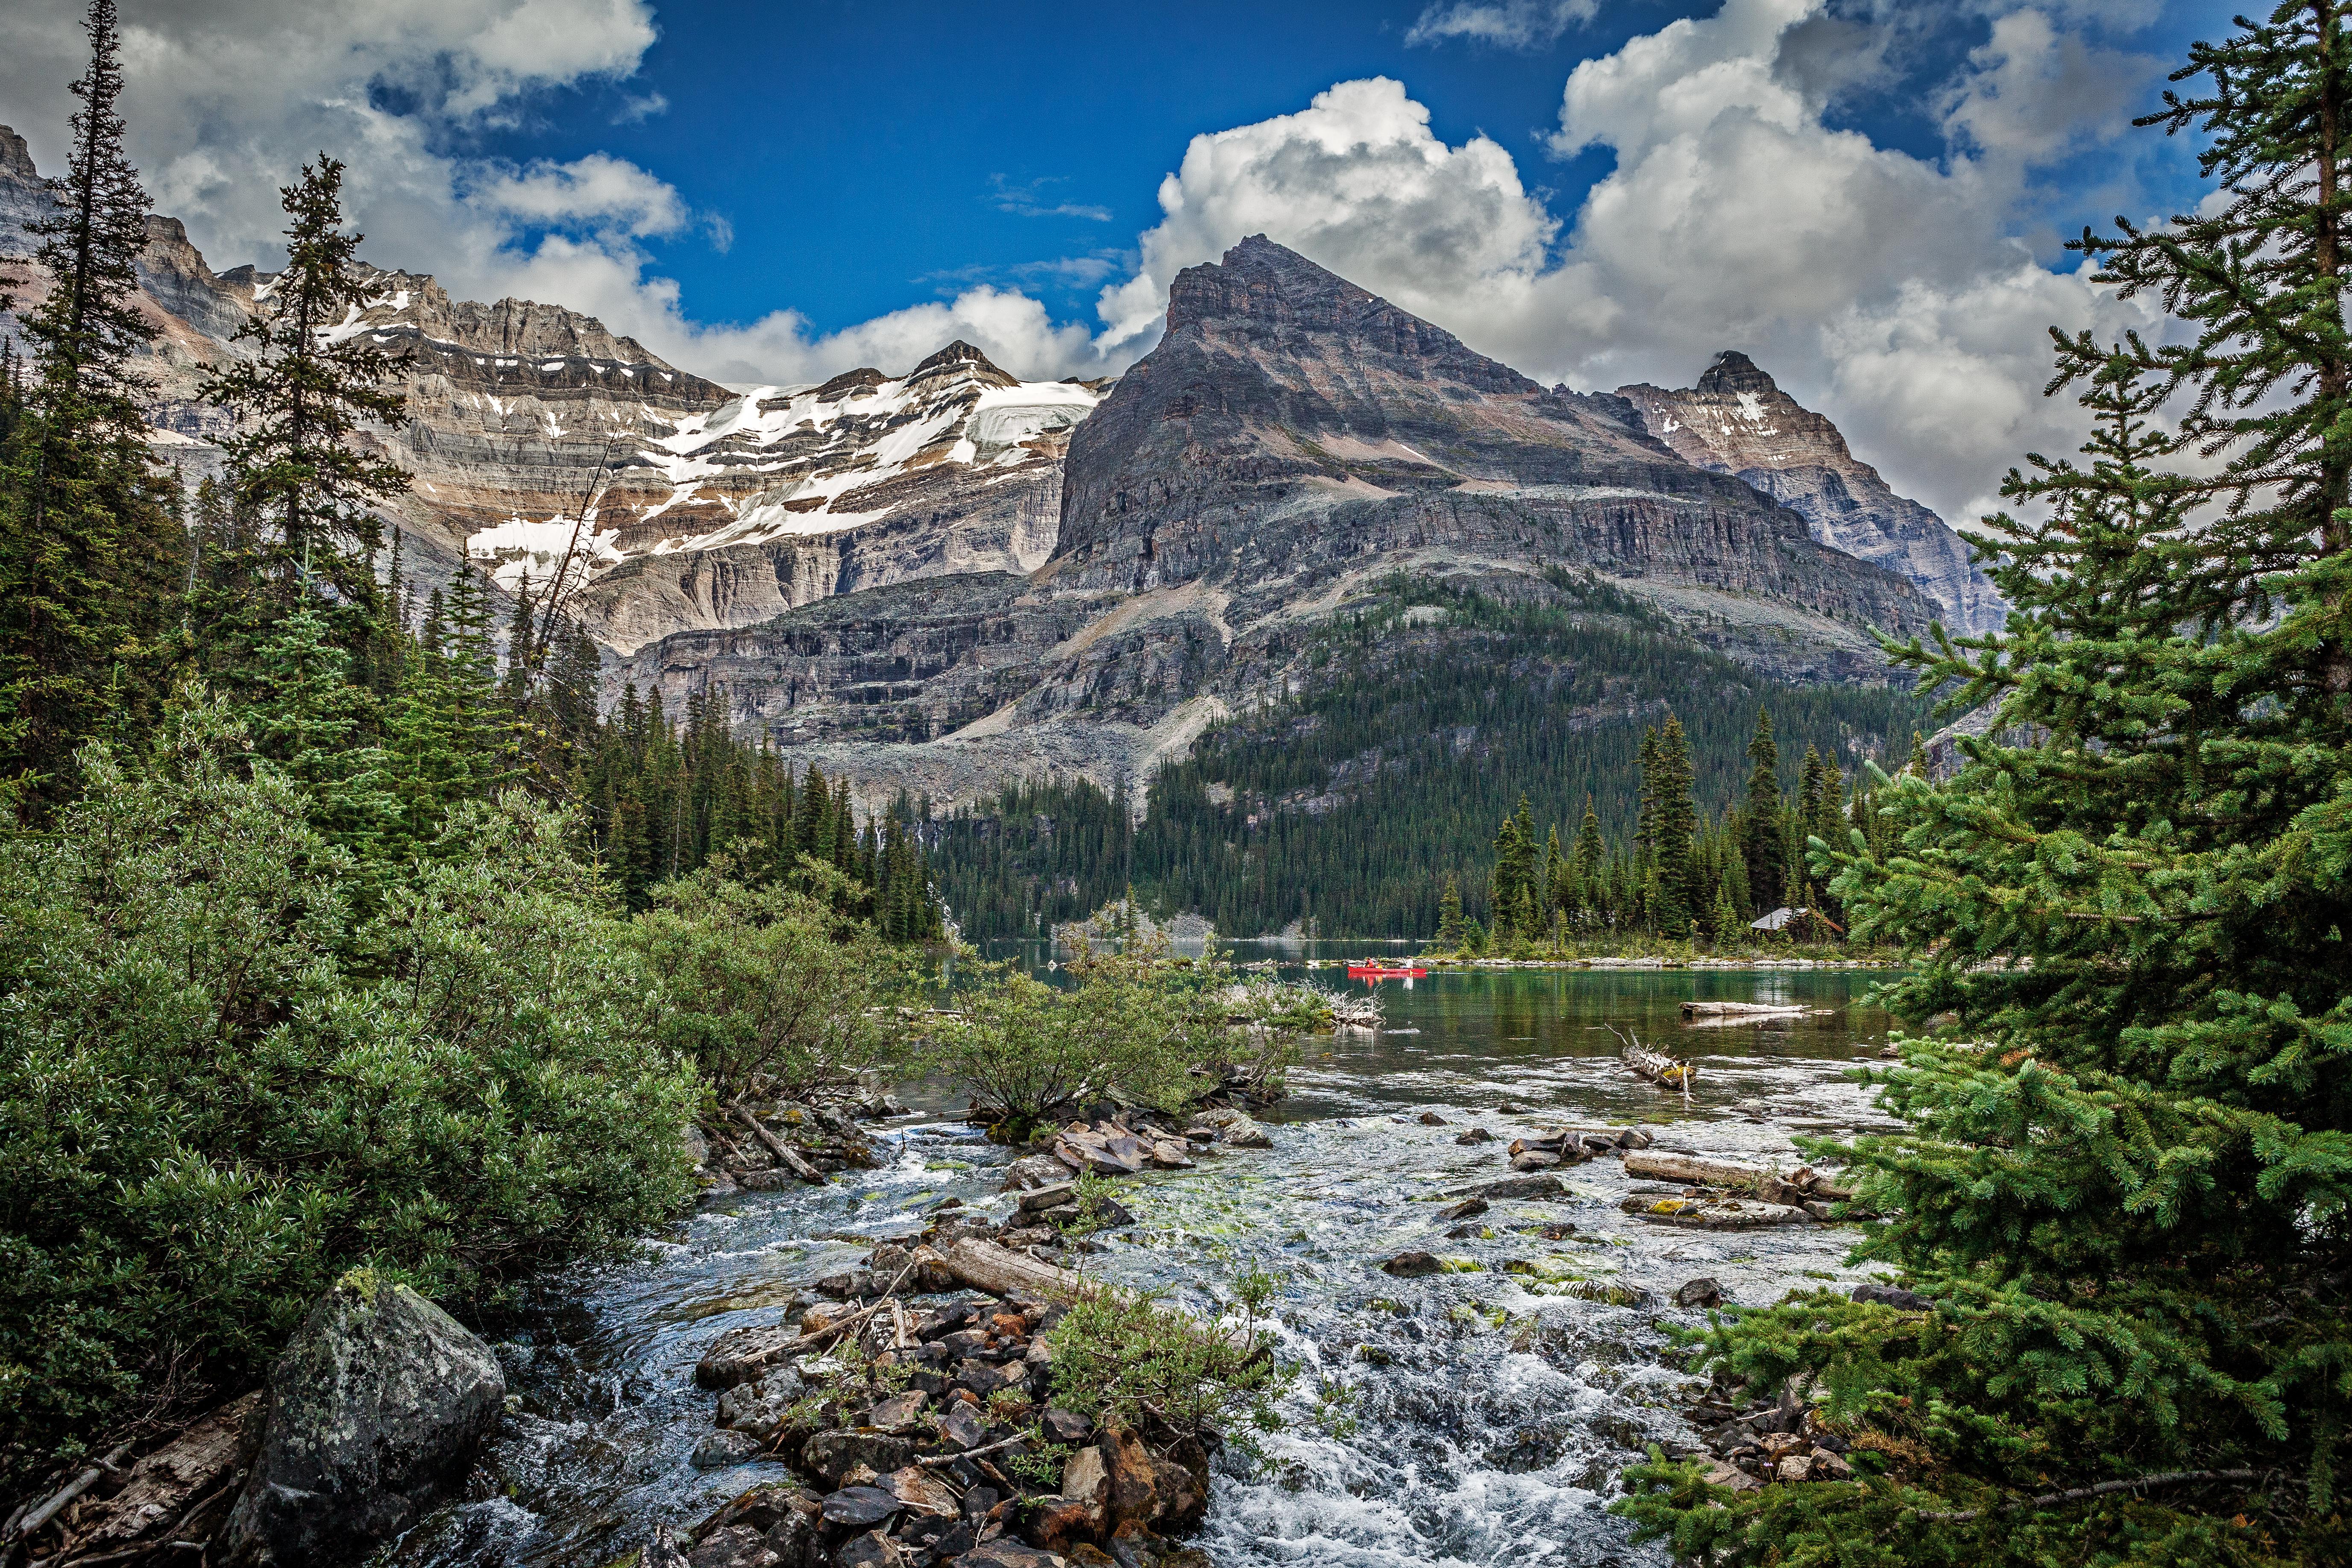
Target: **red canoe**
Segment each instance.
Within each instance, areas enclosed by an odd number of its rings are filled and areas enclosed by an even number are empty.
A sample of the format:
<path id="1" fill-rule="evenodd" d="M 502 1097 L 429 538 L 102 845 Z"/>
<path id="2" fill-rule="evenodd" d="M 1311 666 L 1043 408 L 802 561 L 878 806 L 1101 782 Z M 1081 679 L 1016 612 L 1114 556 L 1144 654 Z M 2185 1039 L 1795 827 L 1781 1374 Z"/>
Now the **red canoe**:
<path id="1" fill-rule="evenodd" d="M 1350 963 L 1347 967 L 1348 977 L 1375 980 L 1396 978 L 1424 978 L 1429 972 L 1423 967 L 1386 964 L 1375 962 Z"/>

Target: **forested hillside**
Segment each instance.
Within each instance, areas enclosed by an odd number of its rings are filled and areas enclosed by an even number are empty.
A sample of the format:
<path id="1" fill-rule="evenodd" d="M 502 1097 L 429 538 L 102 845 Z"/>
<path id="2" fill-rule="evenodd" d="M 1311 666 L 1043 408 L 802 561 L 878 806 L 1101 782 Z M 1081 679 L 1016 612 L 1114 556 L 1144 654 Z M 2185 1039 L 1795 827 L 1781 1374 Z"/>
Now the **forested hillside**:
<path id="1" fill-rule="evenodd" d="M 1391 579 L 1379 597 L 1318 630 L 1309 660 L 1326 678 L 1299 697 L 1222 724 L 1152 780 L 1147 814 L 1129 832 L 1103 793 L 1084 782 L 1024 790 L 940 829 L 940 883 L 968 936 L 1013 935 L 1095 908 L 1130 884 L 1150 907 L 1205 914 L 1227 935 L 1268 933 L 1305 921 L 1321 935 L 1425 938 L 1436 932 L 1445 879 L 1456 878 L 1470 918 L 1493 924 L 1487 892 L 1496 829 L 1526 802 L 1538 832 L 1573 837 L 1590 804 L 1611 841 L 1635 836 L 1643 798 L 1643 734 L 1675 715 L 1687 738 L 1697 810 L 1719 823 L 1748 785 L 1748 748 L 1759 710 L 1769 709 L 1793 796 L 1808 750 L 1851 776 L 1864 757 L 1899 766 L 1928 707 L 1907 686 L 1782 686 L 1696 645 L 1607 585 L 1559 572 L 1547 603 L 1509 602 L 1423 580 Z"/>

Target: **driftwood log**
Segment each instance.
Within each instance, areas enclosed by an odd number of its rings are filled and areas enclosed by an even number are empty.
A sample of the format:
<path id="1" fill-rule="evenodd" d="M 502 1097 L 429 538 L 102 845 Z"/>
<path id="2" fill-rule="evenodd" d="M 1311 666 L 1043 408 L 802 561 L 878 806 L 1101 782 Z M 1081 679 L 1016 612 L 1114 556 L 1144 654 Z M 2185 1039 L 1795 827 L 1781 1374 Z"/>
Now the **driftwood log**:
<path id="1" fill-rule="evenodd" d="M 1724 1002 L 1686 1001 L 1680 1005 L 1680 1015 L 1685 1018 L 1703 1017 L 1759 1017 L 1803 1014 L 1811 1010 L 1801 1005 L 1783 1005 Z"/>
<path id="2" fill-rule="evenodd" d="M 812 1184 L 824 1184 L 826 1178 L 801 1154 L 772 1131 L 747 1108 L 740 1105 L 734 1108 L 737 1117 L 781 1163 L 803 1182 Z"/>
<path id="3" fill-rule="evenodd" d="M 1629 1068 L 1638 1075 L 1670 1089 L 1687 1089 L 1696 1077 L 1696 1068 L 1656 1051 L 1636 1045 L 1626 1046 L 1622 1055 Z"/>
<path id="4" fill-rule="evenodd" d="M 1695 1185 L 1715 1185 L 1758 1190 L 1768 1181 L 1780 1181 L 1778 1174 L 1767 1168 L 1665 1150 L 1627 1151 L 1622 1164 L 1627 1174 Z"/>

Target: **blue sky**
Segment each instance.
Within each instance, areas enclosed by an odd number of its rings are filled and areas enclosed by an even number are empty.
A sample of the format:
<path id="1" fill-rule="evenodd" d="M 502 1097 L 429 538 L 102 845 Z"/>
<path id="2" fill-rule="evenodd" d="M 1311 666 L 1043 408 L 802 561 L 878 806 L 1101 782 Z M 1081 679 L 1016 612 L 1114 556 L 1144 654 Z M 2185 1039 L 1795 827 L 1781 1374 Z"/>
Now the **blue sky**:
<path id="1" fill-rule="evenodd" d="M 1173 274 L 1261 230 L 1539 379 L 1604 390 L 1639 379 L 1686 385 L 1722 348 L 1747 351 L 1908 493 L 1963 523 L 1992 506 L 2000 474 L 2026 450 L 2066 451 L 2081 436 L 2078 412 L 2043 398 L 2047 326 L 2158 330 L 2149 309 L 2096 285 L 2059 242 L 2118 211 L 2158 218 L 2200 198 L 2190 146 L 2126 127 L 2222 9 L 2158 0 L 1411 0 L 1349 5 L 1265 0 L 1120 6 L 691 4 L 689 0 L 123 0 L 131 148 L 160 210 L 180 216 L 216 267 L 272 258 L 279 184 L 318 149 L 349 163 L 348 200 L 374 263 L 433 273 L 461 298 L 537 298 L 595 315 L 677 363 L 732 384 L 809 382 L 862 363 L 897 372 L 959 336 L 1026 377 L 1114 374 L 1152 347 Z M 0 10 L 0 113 L 51 167 L 60 157 L 81 0 L 19 0 Z"/>
<path id="2" fill-rule="evenodd" d="M 1545 153 L 1570 68 L 1683 16 L 1711 16 L 1717 5 L 1616 0 L 1549 40 L 1517 48 L 1462 38 L 1406 42 L 1424 5 L 1193 1 L 1098 7 L 1037 5 L 663 5 L 656 15 L 659 36 L 633 76 L 540 94 L 509 127 L 476 134 L 470 150 L 520 161 L 611 153 L 659 174 L 695 208 L 732 227 L 724 251 L 703 226 L 648 245 L 697 321 L 748 321 L 789 303 L 826 332 L 982 279 L 1025 289 L 1069 318 L 1087 313 L 1099 281 L 1159 215 L 1155 191 L 1193 135 L 1293 111 L 1334 81 L 1384 75 L 1402 81 L 1449 144 L 1483 133 L 1513 153 L 1556 217 L 1571 218 L 1588 186 L 1614 163 L 1606 148 L 1561 160 Z M 1838 105 L 1831 120 L 1925 159 L 1945 156 L 1948 137 L 1928 103 L 1937 84 L 1992 32 L 1990 11 L 1936 5 L 1878 23 L 1901 37 L 1886 77 Z M 2154 138 L 2127 174 L 2108 148 L 2044 172 L 2038 250 L 2126 205 L 2189 197 L 2194 162 Z M 2125 26 L 2084 29 L 2174 64 L 2213 7 L 2115 7 Z M 2142 82 L 2137 102 L 2154 108 L 2158 84 Z"/>

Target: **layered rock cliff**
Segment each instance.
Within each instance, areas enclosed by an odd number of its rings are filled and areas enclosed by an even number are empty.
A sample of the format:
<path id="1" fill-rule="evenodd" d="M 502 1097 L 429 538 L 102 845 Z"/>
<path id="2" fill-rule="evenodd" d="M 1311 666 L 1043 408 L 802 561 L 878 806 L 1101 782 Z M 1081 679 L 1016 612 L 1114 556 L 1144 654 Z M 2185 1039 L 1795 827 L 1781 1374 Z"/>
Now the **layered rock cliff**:
<path id="1" fill-rule="evenodd" d="M 1915 584 L 1936 604 L 1944 625 L 1964 633 L 1998 629 L 2007 607 L 1991 583 L 1971 561 L 1968 544 L 1927 507 L 1895 494 L 1874 468 L 1854 458 L 1834 423 L 1798 404 L 1744 353 L 1721 353 L 1694 388 L 1672 391 L 1643 384 L 1621 387 L 1617 394 L 1639 409 L 1647 432 L 1694 466 L 1735 476 L 1804 517 L 1816 542 L 1886 568 Z"/>
<path id="2" fill-rule="evenodd" d="M 1626 594 L 1655 622 L 1785 679 L 1879 679 L 1885 671 L 1864 629 L 1920 630 L 1935 608 L 1904 580 L 1812 540 L 1804 519 L 1734 478 L 1690 464 L 1650 434 L 1630 401 L 1545 388 L 1283 247 L 1257 237 L 1176 280 L 1165 337 L 1070 435 L 1056 544 L 1043 567 L 844 595 L 746 629 L 677 634 L 639 649 L 617 676 L 678 700 L 693 689 L 725 688 L 739 719 L 866 781 L 876 795 L 909 784 L 950 799 L 1043 763 L 1132 785 L 1213 719 L 1339 676 L 1310 658 L 1318 630 L 1396 574 L 1443 579 L 1505 597 L 1573 604 L 1596 584 Z"/>

